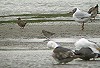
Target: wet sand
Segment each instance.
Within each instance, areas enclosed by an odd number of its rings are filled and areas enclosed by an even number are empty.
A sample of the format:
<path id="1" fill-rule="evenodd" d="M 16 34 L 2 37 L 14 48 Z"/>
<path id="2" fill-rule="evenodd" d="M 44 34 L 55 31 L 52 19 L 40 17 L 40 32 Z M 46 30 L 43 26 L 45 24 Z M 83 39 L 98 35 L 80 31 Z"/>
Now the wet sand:
<path id="1" fill-rule="evenodd" d="M 74 38 L 79 37 L 88 37 L 86 38 L 96 37 L 94 38 L 100 37 L 100 25 L 99 21 L 95 21 L 97 22 L 87 23 L 85 24 L 85 28 L 82 32 L 81 28 L 81 24 L 76 22 L 49 22 L 39 23 L 35 23 L 31 24 L 33 23 L 28 23 L 24 29 L 20 29 L 20 27 L 15 23 L 10 23 L 12 24 L 8 23 L 4 23 L 0 24 L 0 38 L 45 38 L 42 33 L 41 33 L 43 29 L 51 32 L 53 32 L 56 34 L 51 38 L 61 38 L 59 37 L 63 38 L 61 37 L 68 38 L 76 37 Z"/>
<path id="2" fill-rule="evenodd" d="M 41 32 L 43 29 L 46 30 L 56 33 L 55 35 L 50 38 L 79 38 L 84 37 L 89 39 L 90 38 L 99 38 L 100 36 L 100 25 L 99 21 L 95 21 L 97 22 L 87 23 L 85 24 L 85 28 L 83 32 L 81 29 L 81 24 L 74 22 L 50 22 L 38 23 L 31 24 L 33 23 L 28 23 L 25 28 L 26 29 L 20 29 L 20 27 L 15 23 L 4 23 L 0 24 L 0 56 L 0 68 L 67 68 L 65 67 L 71 68 L 75 67 L 76 68 L 100 68 L 99 61 L 100 63 L 100 59 L 98 58 L 94 61 L 83 61 L 79 59 L 77 59 L 65 65 L 56 65 L 57 63 L 51 56 L 51 54 L 52 50 L 49 50 L 46 45 L 47 42 L 21 42 L 7 41 L 1 41 L 1 40 L 10 38 L 13 39 L 31 39 L 38 38 L 40 39 L 45 38 Z M 58 43 L 65 47 L 69 48 L 74 49 L 74 43 Z"/>
<path id="3" fill-rule="evenodd" d="M 45 36 L 42 34 L 42 30 L 46 30 L 54 33 L 56 34 L 50 38 L 76 38 L 78 39 L 83 37 L 88 39 L 91 38 L 100 38 L 100 25 L 99 20 L 96 21 L 91 23 L 87 23 L 85 24 L 85 28 L 82 32 L 81 28 L 81 24 L 76 22 L 71 21 L 69 22 L 52 22 L 36 23 L 27 23 L 26 27 L 24 29 L 20 29 L 20 27 L 15 23 L 4 23 L 0 24 L 0 40 L 9 39 L 19 39 L 19 41 L 18 42 L 8 41 L 10 40 L 4 41 L 0 41 L 0 49 L 47 49 L 46 45 L 45 47 L 46 42 L 39 43 L 29 42 L 25 41 L 27 42 L 22 42 L 21 40 L 25 39 L 29 40 L 27 39 L 35 39 L 33 38 L 41 39 L 45 39 Z M 37 45 L 41 46 L 41 48 L 37 47 Z M 71 43 L 65 43 L 69 45 Z M 72 43 L 71 44 L 72 46 Z"/>
<path id="4" fill-rule="evenodd" d="M 72 67 L 79 68 L 100 68 L 100 63 L 99 65 L 100 60 L 98 59 L 97 59 L 94 61 L 90 60 L 92 61 L 83 61 L 79 59 L 73 60 L 73 61 L 68 63 L 64 65 L 58 65 L 57 62 L 55 62 L 53 58 L 51 56 L 51 50 L 33 50 L 29 51 L 0 51 L 0 60 L 1 64 L 0 62 L 0 68 L 74 68 Z"/>

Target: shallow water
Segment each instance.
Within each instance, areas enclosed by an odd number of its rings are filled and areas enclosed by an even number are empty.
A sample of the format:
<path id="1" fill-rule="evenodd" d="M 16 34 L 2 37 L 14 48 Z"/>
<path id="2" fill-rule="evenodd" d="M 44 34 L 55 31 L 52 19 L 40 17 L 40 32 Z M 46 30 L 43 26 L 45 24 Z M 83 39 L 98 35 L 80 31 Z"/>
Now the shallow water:
<path id="1" fill-rule="evenodd" d="M 65 14 L 71 11 L 72 11 L 73 8 L 77 7 L 82 10 L 84 11 L 88 11 L 89 8 L 95 6 L 97 4 L 99 4 L 100 6 L 100 0 L 82 0 L 84 1 L 78 0 L 49 0 L 51 1 L 45 0 L 0 0 L 0 17 L 1 15 L 0 20 L 0 22 L 3 23 L 5 23 L 1 21 L 7 21 L 6 24 L 8 21 L 17 20 L 16 18 L 20 17 L 24 19 L 23 20 L 38 20 L 36 21 L 41 20 L 43 21 L 44 19 L 47 20 L 57 20 L 55 21 L 59 20 L 57 21 L 62 20 L 60 21 L 66 20 L 64 21 L 69 20 L 73 20 L 72 17 L 65 17 L 61 16 L 55 17 L 56 16 L 49 18 L 44 17 L 46 16 L 41 16 L 39 17 L 33 16 L 35 15 L 27 16 L 28 15 L 21 16 L 18 14 L 37 14 L 37 15 L 38 16 L 38 14 L 48 14 L 48 13 L 51 14 Z M 100 19 L 100 14 L 96 17 L 99 19 Z M 20 16 L 8 16 L 11 15 L 16 15 L 16 14 Z M 7 16 L 8 17 L 3 17 L 3 16 Z M 35 18 L 33 17 L 37 17 Z M 31 21 L 33 22 L 35 21 Z M 44 18 L 41 18 L 42 17 Z"/>
<path id="2" fill-rule="evenodd" d="M 73 7 L 77 7 L 85 11 L 88 11 L 86 10 L 93 6 L 97 4 L 99 4 L 100 6 L 100 0 L 82 0 L 84 1 L 78 0 L 0 0 L 0 15 L 7 15 L 11 14 L 9 15 L 14 14 L 24 14 L 22 13 L 27 14 L 33 13 L 31 14 L 40 13 L 65 13 L 73 9 Z"/>

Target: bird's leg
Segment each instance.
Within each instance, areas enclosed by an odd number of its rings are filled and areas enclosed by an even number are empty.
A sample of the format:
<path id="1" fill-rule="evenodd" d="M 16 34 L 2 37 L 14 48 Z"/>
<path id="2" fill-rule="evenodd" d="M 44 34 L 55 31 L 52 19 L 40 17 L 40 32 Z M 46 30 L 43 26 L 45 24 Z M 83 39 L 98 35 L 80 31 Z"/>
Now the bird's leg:
<path id="1" fill-rule="evenodd" d="M 92 22 L 92 19 L 89 20 Z"/>
<path id="2" fill-rule="evenodd" d="M 93 19 L 94 23 L 95 21 L 95 16 Z"/>
<path id="3" fill-rule="evenodd" d="M 84 21 L 82 24 L 82 30 L 84 30 Z"/>
<path id="4" fill-rule="evenodd" d="M 95 17 L 89 20 L 92 22 L 95 22 Z"/>

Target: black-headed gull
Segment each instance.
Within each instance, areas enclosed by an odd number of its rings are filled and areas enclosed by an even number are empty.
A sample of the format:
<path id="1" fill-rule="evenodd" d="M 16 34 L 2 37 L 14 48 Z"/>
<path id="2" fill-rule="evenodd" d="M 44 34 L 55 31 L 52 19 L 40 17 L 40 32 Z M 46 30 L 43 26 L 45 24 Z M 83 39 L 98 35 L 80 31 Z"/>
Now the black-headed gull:
<path id="1" fill-rule="evenodd" d="M 21 18 L 17 18 L 18 20 L 17 19 L 17 23 L 23 30 L 26 24 L 26 21 L 21 20 Z"/>
<path id="2" fill-rule="evenodd" d="M 74 52 L 70 49 L 62 47 L 55 42 L 53 41 L 49 41 L 47 44 L 47 45 L 49 48 L 53 48 L 54 49 L 53 52 L 52 56 L 58 63 L 59 61 L 59 65 L 60 64 L 64 63 L 65 64 L 72 61 L 72 60 L 76 58 Z"/>
<path id="3" fill-rule="evenodd" d="M 98 13 L 98 4 L 95 6 L 90 8 L 88 12 L 90 15 L 91 13 L 91 18 L 94 18 L 94 20 Z M 91 21 L 92 21 L 92 20 L 91 19 Z"/>
<path id="4" fill-rule="evenodd" d="M 84 12 L 78 9 L 79 8 L 74 8 L 73 11 L 74 14 L 73 15 L 74 20 L 78 22 L 78 23 L 82 23 L 82 30 L 84 30 L 84 23 L 86 23 L 90 18 L 91 16 L 92 15 L 86 12 Z"/>

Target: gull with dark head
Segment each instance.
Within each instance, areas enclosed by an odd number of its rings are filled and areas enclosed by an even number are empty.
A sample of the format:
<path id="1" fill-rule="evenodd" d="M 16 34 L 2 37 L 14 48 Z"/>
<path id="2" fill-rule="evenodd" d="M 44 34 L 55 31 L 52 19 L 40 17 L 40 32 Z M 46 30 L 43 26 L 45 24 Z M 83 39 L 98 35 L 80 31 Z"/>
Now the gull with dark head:
<path id="1" fill-rule="evenodd" d="M 82 30 L 84 30 L 84 23 L 86 23 L 90 18 L 91 16 L 92 15 L 86 12 L 84 12 L 78 9 L 79 8 L 74 8 L 72 12 L 73 12 L 73 16 L 74 20 L 78 22 L 78 23 L 82 23 Z"/>
<path id="2" fill-rule="evenodd" d="M 70 62 L 76 58 L 74 52 L 70 49 L 62 47 L 55 42 L 53 41 L 49 41 L 47 44 L 47 45 L 49 48 L 53 48 L 54 49 L 53 52 L 52 57 L 60 64 L 64 63 L 65 64 L 69 62 Z"/>

